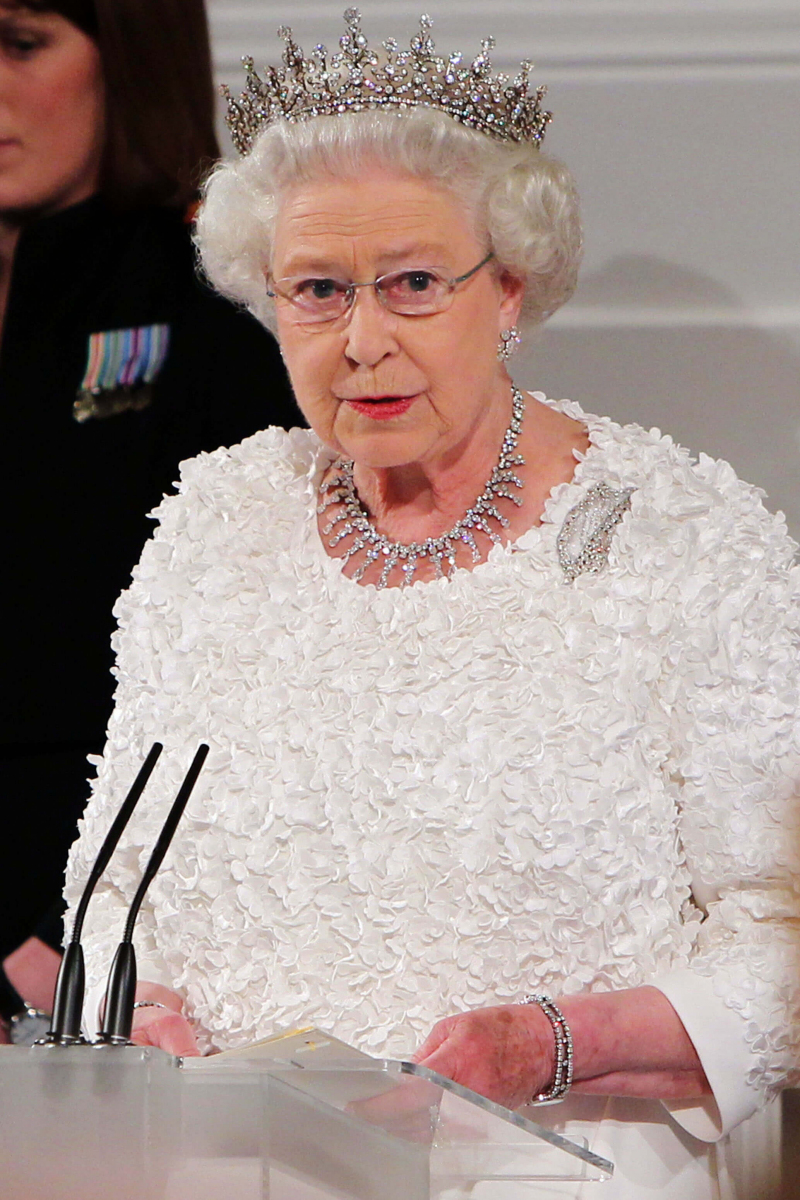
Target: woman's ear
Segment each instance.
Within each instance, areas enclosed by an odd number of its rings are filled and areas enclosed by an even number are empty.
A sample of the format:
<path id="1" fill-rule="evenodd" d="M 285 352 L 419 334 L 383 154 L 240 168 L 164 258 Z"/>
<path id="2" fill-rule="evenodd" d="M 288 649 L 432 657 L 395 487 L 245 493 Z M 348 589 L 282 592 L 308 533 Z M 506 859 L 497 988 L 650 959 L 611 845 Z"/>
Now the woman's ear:
<path id="1" fill-rule="evenodd" d="M 504 270 L 500 277 L 499 282 L 503 294 L 500 307 L 501 315 L 504 321 L 504 328 L 516 325 L 522 305 L 524 294 L 524 281 Z"/>

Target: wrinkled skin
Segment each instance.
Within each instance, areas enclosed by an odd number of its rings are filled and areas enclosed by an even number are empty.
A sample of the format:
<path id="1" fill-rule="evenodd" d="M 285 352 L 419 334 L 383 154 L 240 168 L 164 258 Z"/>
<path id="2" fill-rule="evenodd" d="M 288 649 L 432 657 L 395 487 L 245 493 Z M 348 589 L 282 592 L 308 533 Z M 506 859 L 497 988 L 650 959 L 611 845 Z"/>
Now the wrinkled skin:
<path id="1" fill-rule="evenodd" d="M 507 1107 L 514 1109 L 530 1101 L 534 1095 L 546 1090 L 554 1074 L 554 1037 L 548 1020 L 535 1005 L 506 1005 L 476 1010 L 448 1017 L 436 1023 L 427 1039 L 414 1056 L 415 1061 Z"/>
<path id="2" fill-rule="evenodd" d="M 669 1100 L 696 1099 L 710 1094 L 709 1085 L 691 1041 L 667 998 L 653 986 L 613 992 L 558 998 L 558 1003 L 572 1031 L 575 1054 L 574 1091 L 591 1094 L 609 1094 Z M 518 1108 L 549 1087 L 554 1075 L 554 1035 L 549 1022 L 537 1005 L 518 1004 L 489 1007 L 449 1016 L 437 1022 L 413 1060 L 508 1108 Z M 133 1041 L 143 1045 L 154 1045 L 179 1056 L 199 1053 L 191 1024 L 182 1013 L 182 998 L 157 984 L 141 983 L 136 997 L 158 1000 L 170 1009 L 136 1009 Z M 416 1120 L 417 1104 L 409 1093 L 410 1114 L 397 1109 L 397 1097 L 389 1097 L 386 1121 Z M 370 1102 L 371 1119 L 382 1124 L 380 1103 Z"/>

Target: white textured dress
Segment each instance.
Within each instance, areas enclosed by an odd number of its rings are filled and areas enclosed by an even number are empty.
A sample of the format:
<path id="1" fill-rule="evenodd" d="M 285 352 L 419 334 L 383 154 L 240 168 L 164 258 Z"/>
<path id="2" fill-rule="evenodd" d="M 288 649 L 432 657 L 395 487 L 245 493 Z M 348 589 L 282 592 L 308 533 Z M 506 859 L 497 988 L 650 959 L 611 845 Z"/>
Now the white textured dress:
<path id="1" fill-rule="evenodd" d="M 317 485 L 331 455 L 308 431 L 265 430 L 240 445 L 183 463 L 181 491 L 158 508 L 159 526 L 117 608 L 118 691 L 98 780 L 68 867 L 67 896 L 73 906 L 113 813 L 153 740 L 166 745 L 157 772 L 89 910 L 85 936 L 90 988 L 101 987 L 132 895 L 169 803 L 199 741 L 210 743 L 210 756 L 166 862 L 149 893 L 138 927 L 139 974 L 182 992 L 205 1047 L 235 1047 L 282 1026 L 313 1022 L 371 1053 L 398 1056 L 413 1050 L 436 1019 L 456 1010 L 513 1001 L 531 989 L 559 993 L 657 984 L 671 1000 L 699 1050 L 716 1102 L 667 1110 L 657 1102 L 589 1101 L 603 1121 L 595 1148 L 617 1159 L 617 1180 L 581 1191 L 611 1200 L 728 1198 L 755 1160 L 724 1136 L 791 1077 L 798 1064 L 796 918 L 800 831 L 793 802 L 800 776 L 800 575 L 785 525 L 724 462 L 691 457 L 661 433 L 591 417 L 566 400 L 556 407 L 587 424 L 592 442 L 570 482 L 553 490 L 540 526 L 450 579 L 381 591 L 349 581 L 324 550 L 316 524 Z M 633 492 L 602 571 L 566 581 L 556 546 L 565 519 L 598 483 Z M 524 1195 L 577 1195 L 573 1185 Z"/>

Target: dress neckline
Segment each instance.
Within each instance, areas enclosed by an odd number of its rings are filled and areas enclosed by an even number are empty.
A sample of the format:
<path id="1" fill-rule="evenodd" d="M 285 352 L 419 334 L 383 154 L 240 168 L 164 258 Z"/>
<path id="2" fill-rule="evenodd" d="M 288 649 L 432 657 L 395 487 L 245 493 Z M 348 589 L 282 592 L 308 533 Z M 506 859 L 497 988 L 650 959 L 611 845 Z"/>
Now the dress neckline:
<path id="1" fill-rule="evenodd" d="M 586 468 L 602 450 L 604 428 L 610 421 L 584 412 L 577 402 L 567 399 L 555 400 L 538 391 L 521 390 L 526 397 L 543 404 L 583 424 L 589 437 L 586 452 L 574 450 L 575 466 L 571 479 L 556 484 L 547 495 L 539 522 L 532 525 L 515 539 L 493 546 L 485 559 L 470 569 L 460 568 L 453 575 L 439 579 L 417 580 L 405 587 L 394 585 L 382 589 L 381 595 L 407 595 L 420 588 L 439 588 L 461 577 L 480 578 L 487 568 L 512 559 L 515 554 L 544 544 L 544 539 L 555 541 L 553 530 L 564 506 L 565 497 L 572 497 L 583 485 Z M 374 583 L 365 584 L 351 579 L 341 570 L 342 559 L 328 555 L 318 526 L 316 509 L 319 485 L 324 474 L 337 457 L 321 442 L 315 468 L 310 477 L 311 498 L 310 547 L 314 556 L 320 558 L 329 586 L 336 586 L 336 579 L 367 594 L 378 590 Z M 559 568 L 553 543 L 553 566 Z M 566 507 L 572 507 L 573 500 Z"/>

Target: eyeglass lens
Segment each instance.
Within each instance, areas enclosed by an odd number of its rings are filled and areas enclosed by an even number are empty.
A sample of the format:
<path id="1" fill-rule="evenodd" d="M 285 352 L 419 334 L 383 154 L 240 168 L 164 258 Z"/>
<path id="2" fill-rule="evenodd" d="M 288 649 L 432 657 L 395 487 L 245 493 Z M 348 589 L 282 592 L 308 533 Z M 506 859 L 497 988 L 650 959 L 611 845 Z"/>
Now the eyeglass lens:
<path id="1" fill-rule="evenodd" d="M 341 315 L 351 306 L 357 289 L 363 287 L 374 287 L 383 305 L 392 311 L 402 314 L 423 314 L 438 311 L 448 302 L 453 286 L 441 273 L 428 268 L 414 269 L 389 273 L 371 283 L 356 284 L 330 278 L 298 279 L 278 280 L 275 286 L 277 294 L 292 302 L 299 319 L 326 320 Z"/>
<path id="2" fill-rule="evenodd" d="M 358 288 L 374 287 L 382 304 L 391 311 L 403 315 L 428 315 L 448 308 L 457 284 L 470 277 L 491 258 L 491 254 L 464 275 L 451 279 L 443 269 L 431 267 L 408 268 L 389 273 L 369 283 L 354 283 L 329 277 L 294 277 L 276 280 L 271 293 L 291 303 L 296 320 L 308 323 L 332 320 L 344 314 L 351 307 Z"/>

